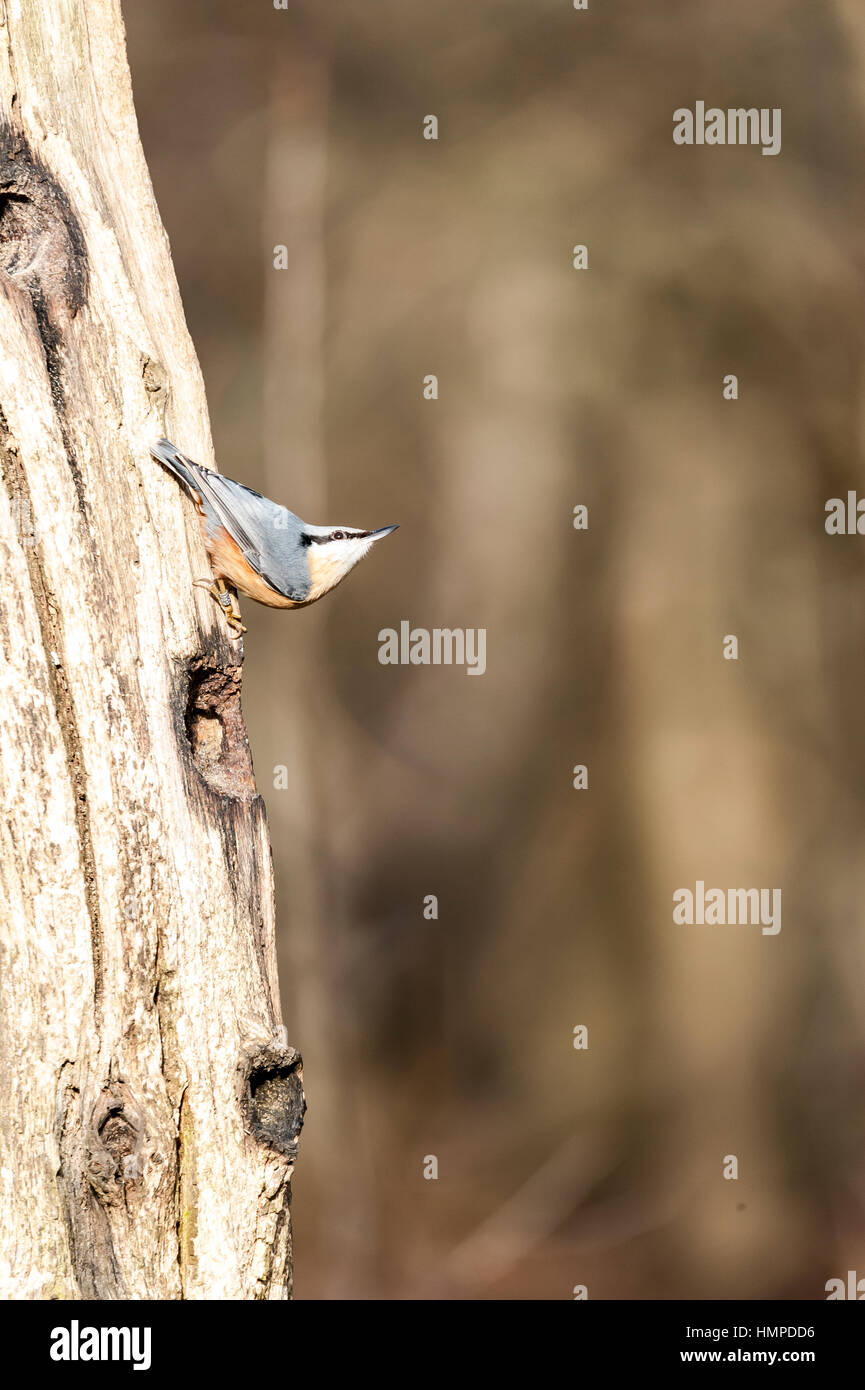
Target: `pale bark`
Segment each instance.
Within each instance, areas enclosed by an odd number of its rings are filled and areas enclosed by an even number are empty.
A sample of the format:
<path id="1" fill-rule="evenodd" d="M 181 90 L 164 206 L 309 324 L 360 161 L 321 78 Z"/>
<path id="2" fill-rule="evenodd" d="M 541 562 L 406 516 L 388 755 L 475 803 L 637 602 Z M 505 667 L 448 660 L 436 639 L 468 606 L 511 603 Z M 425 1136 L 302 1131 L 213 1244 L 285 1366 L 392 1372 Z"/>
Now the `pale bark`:
<path id="1" fill-rule="evenodd" d="M 119 3 L 109 0 L 0 0 L 0 639 L 0 773 L 6 813 L 0 826 L 2 1001 L 0 1005 L 0 1292 L 11 1297 L 280 1298 L 290 1293 L 289 1181 L 303 1109 L 298 1055 L 286 1044 L 276 983 L 271 865 L 264 806 L 255 789 L 239 696 L 241 654 L 209 597 L 191 583 L 209 571 L 190 503 L 147 455 L 149 442 L 164 432 L 193 457 L 212 462 L 204 391 L 137 133 Z"/>

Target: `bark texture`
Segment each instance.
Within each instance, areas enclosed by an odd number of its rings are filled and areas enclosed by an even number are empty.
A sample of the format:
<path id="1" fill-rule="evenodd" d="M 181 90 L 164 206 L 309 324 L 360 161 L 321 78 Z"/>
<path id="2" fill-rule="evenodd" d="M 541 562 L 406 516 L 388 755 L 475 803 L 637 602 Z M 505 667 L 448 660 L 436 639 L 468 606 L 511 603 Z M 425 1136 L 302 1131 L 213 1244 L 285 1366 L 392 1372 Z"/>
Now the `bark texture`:
<path id="1" fill-rule="evenodd" d="M 256 792 L 240 704 L 240 655 L 210 598 L 191 584 L 209 571 L 191 506 L 148 455 L 148 442 L 164 433 L 206 464 L 212 452 L 203 387 L 138 136 L 117 0 L 0 0 L 0 710 L 2 1002 L 0 1006 L 0 1293 L 31 1298 L 281 1298 L 291 1293 L 289 1182 L 304 1105 L 298 1054 L 286 1044 L 276 983 L 271 862 L 264 807 Z"/>

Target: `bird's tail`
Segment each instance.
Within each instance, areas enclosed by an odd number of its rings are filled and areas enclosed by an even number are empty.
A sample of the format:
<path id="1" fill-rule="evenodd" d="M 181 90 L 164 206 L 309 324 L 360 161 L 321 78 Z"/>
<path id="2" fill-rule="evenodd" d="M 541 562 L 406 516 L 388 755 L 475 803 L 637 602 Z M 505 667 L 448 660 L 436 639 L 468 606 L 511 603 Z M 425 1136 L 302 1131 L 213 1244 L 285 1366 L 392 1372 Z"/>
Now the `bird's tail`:
<path id="1" fill-rule="evenodd" d="M 150 450 L 152 456 L 172 473 L 177 479 L 183 483 L 196 494 L 200 491 L 200 484 L 196 481 L 195 470 L 200 466 L 196 465 L 178 450 L 169 440 L 162 438 L 151 445 Z"/>

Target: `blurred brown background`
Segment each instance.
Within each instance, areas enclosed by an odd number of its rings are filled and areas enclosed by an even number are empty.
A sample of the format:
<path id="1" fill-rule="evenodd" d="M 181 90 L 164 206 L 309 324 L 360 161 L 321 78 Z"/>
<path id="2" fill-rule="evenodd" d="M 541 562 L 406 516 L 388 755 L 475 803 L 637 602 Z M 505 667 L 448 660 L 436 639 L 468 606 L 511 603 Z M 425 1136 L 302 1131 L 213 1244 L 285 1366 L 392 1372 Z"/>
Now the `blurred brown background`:
<path id="1" fill-rule="evenodd" d="M 854 1 L 622 0 L 577 14 L 567 0 L 293 0 L 289 12 L 232 0 L 130 0 L 124 6 L 141 132 L 206 383 L 220 468 L 319 523 L 401 526 L 327 602 L 292 616 L 246 605 L 245 707 L 260 788 L 268 804 L 277 877 L 283 999 L 289 1039 L 303 1051 L 310 1107 L 295 1178 L 296 1288 L 299 1298 L 568 1298 L 583 1283 L 592 1298 L 823 1298 L 826 1279 L 865 1269 L 865 616 L 865 540 L 824 534 L 825 500 L 865 486 L 862 464 L 865 13 Z M 783 108 L 783 152 L 673 146 L 672 112 L 696 103 Z M 672 892 L 695 884 L 783 888 L 783 930 L 673 926 Z M 379 665 L 377 631 L 405 619 L 423 627 L 486 627 L 488 671 Z M 722 400 L 722 377 L 739 375 L 740 401 Z M 571 268 L 573 244 L 588 244 L 590 270 Z M 589 791 L 571 789 L 574 764 L 589 765 Z M 721 659 L 726 633 L 740 637 L 739 662 Z M 571 527 L 576 503 L 590 507 L 589 532 Z M 439 375 L 440 400 L 423 400 L 425 374 Z M 274 245 L 289 246 L 290 270 L 273 270 Z M 427 113 L 440 120 L 438 143 L 421 138 Z M 738 1155 L 740 1180 L 722 1179 L 726 1154 Z M 439 920 L 423 919 L 424 895 L 439 896 Z M 575 1025 L 589 1027 L 589 1050 L 573 1050 Z M 438 1156 L 438 1181 L 423 1179 L 424 1156 Z"/>

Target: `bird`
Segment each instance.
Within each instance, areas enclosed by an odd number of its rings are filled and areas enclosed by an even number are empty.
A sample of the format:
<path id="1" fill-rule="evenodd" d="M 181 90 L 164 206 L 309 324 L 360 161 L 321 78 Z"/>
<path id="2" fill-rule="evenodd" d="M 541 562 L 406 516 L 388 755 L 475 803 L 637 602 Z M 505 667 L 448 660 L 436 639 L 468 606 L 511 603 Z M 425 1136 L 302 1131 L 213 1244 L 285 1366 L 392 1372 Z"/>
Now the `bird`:
<path id="1" fill-rule="evenodd" d="M 317 601 L 339 584 L 376 541 L 398 529 L 398 523 L 371 531 L 345 526 L 319 526 L 306 523 L 294 513 L 252 489 L 189 459 L 170 440 L 163 438 L 151 445 L 150 454 L 184 486 L 197 507 L 203 541 L 211 563 L 212 577 L 193 582 L 206 588 L 221 608 L 236 639 L 245 631 L 237 600 L 237 592 L 272 608 L 300 608 Z"/>

